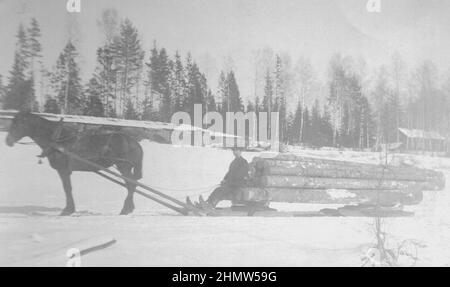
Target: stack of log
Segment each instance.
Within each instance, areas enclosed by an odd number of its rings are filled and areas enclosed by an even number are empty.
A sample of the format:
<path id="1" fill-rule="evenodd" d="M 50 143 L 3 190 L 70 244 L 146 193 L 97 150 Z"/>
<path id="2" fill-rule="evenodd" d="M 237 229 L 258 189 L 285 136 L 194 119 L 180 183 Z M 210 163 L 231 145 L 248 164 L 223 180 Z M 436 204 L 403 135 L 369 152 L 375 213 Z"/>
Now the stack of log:
<path id="1" fill-rule="evenodd" d="M 445 176 L 440 172 L 408 166 L 387 166 L 307 157 L 289 154 L 280 154 L 271 158 L 255 157 L 251 164 L 252 172 L 252 186 L 244 190 L 244 200 L 258 201 L 267 199 L 274 202 L 326 203 L 331 204 L 354 204 L 367 203 L 388 206 L 398 204 L 409 205 L 421 203 L 424 190 L 437 190 L 445 187 Z"/>

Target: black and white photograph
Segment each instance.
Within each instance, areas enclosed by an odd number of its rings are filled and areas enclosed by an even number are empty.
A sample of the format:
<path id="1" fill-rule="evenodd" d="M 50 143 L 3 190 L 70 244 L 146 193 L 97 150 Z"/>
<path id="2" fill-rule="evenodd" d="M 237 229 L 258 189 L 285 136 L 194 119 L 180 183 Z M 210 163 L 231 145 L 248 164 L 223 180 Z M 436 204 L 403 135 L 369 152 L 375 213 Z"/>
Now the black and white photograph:
<path id="1" fill-rule="evenodd" d="M 163 279 L 177 286 L 201 286 L 213 282 L 279 282 L 280 276 L 269 267 L 450 267 L 450 149 L 450 0 L 0 0 L 0 267 L 258 267 L 262 271 L 203 274 L 178 271 Z"/>

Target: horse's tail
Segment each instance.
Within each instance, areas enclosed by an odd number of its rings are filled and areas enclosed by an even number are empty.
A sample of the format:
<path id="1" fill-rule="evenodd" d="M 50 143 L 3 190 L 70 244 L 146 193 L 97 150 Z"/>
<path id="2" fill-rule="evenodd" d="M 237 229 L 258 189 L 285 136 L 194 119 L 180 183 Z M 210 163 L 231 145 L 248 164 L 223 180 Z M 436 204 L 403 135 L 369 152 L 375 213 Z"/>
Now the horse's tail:
<path id="1" fill-rule="evenodd" d="M 138 143 L 138 149 L 139 151 L 137 155 L 137 159 L 135 164 L 133 168 L 133 174 L 136 179 L 141 179 L 143 175 L 142 171 L 143 167 L 143 152 L 142 148 Z"/>

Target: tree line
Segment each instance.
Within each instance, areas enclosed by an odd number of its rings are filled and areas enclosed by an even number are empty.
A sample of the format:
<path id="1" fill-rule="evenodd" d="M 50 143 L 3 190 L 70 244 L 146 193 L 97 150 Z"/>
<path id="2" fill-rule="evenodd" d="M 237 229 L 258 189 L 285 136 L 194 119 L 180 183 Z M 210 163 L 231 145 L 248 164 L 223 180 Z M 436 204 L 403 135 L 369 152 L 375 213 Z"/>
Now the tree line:
<path id="1" fill-rule="evenodd" d="M 443 82 L 435 65 L 430 61 L 423 61 L 410 73 L 399 54 L 394 54 L 390 64 L 370 73 L 364 60 L 338 54 L 331 56 L 325 80 L 318 77 L 308 58 L 300 57 L 295 64 L 289 55 L 266 49 L 256 51 L 254 59 L 254 95 L 248 95 L 245 103 L 241 96 L 235 72 L 233 67 L 220 71 L 217 84 L 210 84 L 205 74 L 190 54 L 182 55 L 177 51 L 172 56 L 155 42 L 148 52 L 143 48 L 138 30 L 129 19 L 120 19 L 115 10 L 105 10 L 100 21 L 104 36 L 103 44 L 97 49 L 95 70 L 85 83 L 82 79 L 76 41 L 69 39 L 51 68 L 44 67 L 42 59 L 41 30 L 37 19 L 32 19 L 28 25 L 19 25 L 17 33 L 13 64 L 7 77 L 0 76 L 0 98 L 4 109 L 28 110 L 45 112 L 169 122 L 174 112 L 183 111 L 192 114 L 194 104 L 203 103 L 203 112 L 216 111 L 224 115 L 228 112 L 279 112 L 280 118 L 279 124 L 280 138 L 284 143 L 317 146 L 338 146 L 356 148 L 368 148 L 381 143 L 399 141 L 399 127 L 436 131 L 447 137 L 450 135 L 450 75 Z"/>

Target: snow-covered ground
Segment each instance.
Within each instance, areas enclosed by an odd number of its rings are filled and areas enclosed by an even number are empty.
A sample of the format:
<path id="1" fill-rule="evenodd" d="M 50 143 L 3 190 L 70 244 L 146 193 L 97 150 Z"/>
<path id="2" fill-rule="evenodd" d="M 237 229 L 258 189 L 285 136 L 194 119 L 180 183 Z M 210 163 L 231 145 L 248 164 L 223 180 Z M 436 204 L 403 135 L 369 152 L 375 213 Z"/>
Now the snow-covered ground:
<path id="1" fill-rule="evenodd" d="M 374 242 L 375 236 L 373 231 L 374 219 L 350 217 L 183 217 L 136 194 L 136 211 L 130 216 L 118 216 L 125 196 L 124 189 L 90 173 L 73 173 L 74 195 L 78 212 L 72 217 L 56 217 L 65 202 L 61 184 L 55 170 L 51 169 L 46 161 L 41 165 L 37 164 L 38 147 L 34 145 L 17 145 L 11 149 L 4 144 L 5 133 L 0 133 L 0 265 L 41 265 L 64 266 L 67 260 L 66 251 L 83 241 L 104 237 L 114 237 L 117 242 L 110 247 L 82 256 L 82 266 L 89 266 L 256 266 L 361 266 L 361 258 Z M 195 198 L 202 193 L 206 196 L 213 186 L 221 180 L 232 158 L 232 154 L 228 151 L 210 148 L 190 147 L 175 147 L 143 141 L 145 158 L 143 182 L 164 191 L 181 200 L 189 195 Z M 388 243 L 392 248 L 407 238 L 419 242 L 417 266 L 439 265 L 444 266 L 450 265 L 450 186 L 444 190 L 426 192 L 422 204 L 407 208 L 415 212 L 415 217 L 383 219 L 383 227 L 388 233 Z M 415 156 L 394 156 L 389 162 L 402 162 L 442 170 L 450 183 L 450 159 Z M 369 153 L 306 150 L 297 152 L 304 155 L 367 162 L 380 162 L 380 154 Z M 274 204 L 277 209 L 320 209 L 328 206 L 308 205 Z M 245 153 L 244 157 L 249 160 L 258 153 Z"/>

